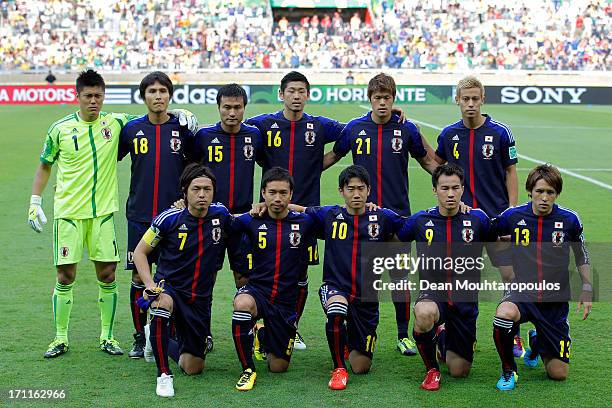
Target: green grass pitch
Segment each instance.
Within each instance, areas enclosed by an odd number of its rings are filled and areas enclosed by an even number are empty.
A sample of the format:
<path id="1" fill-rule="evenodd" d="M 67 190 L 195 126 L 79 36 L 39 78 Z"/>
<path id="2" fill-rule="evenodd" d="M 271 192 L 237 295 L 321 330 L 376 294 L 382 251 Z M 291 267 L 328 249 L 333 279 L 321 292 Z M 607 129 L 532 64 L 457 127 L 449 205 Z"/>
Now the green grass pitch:
<path id="1" fill-rule="evenodd" d="M 251 393 L 239 393 L 233 388 L 240 371 L 231 336 L 231 301 L 235 291 L 227 263 L 215 286 L 212 329 L 215 337 L 215 350 L 207 357 L 204 375 L 191 377 L 181 374 L 174 363 L 176 398 L 163 403 L 178 406 L 352 406 L 488 406 L 494 404 L 522 406 L 545 402 L 549 406 L 609 406 L 607 372 L 612 362 L 610 340 L 612 306 L 605 302 L 596 303 L 591 317 L 583 322 L 571 308 L 572 359 L 569 379 L 562 384 L 547 380 L 541 362 L 537 369 L 527 371 L 520 362 L 520 383 L 515 391 L 502 394 L 494 389 L 501 368 L 491 336 L 495 303 L 481 303 L 478 325 L 478 344 L 472 371 L 468 379 L 451 379 L 443 367 L 443 386 L 437 394 L 421 391 L 418 387 L 424 375 L 421 357 L 402 357 L 395 350 L 395 326 L 393 306 L 387 303 L 382 304 L 377 348 L 371 373 L 364 376 L 350 375 L 348 390 L 334 393 L 326 387 L 332 365 L 325 338 L 324 318 L 317 300 L 317 290 L 321 280 L 321 266 L 310 270 L 310 294 L 300 328 L 309 349 L 295 352 L 288 373 L 271 375 L 260 363 L 258 383 Z M 2 279 L 0 347 L 1 405 L 6 403 L 6 390 L 22 388 L 65 389 L 68 395 L 65 405 L 74 406 L 156 406 L 161 402 L 155 395 L 155 365 L 122 357 L 111 357 L 97 350 L 99 318 L 96 301 L 97 289 L 92 265 L 87 261 L 81 262 L 75 286 L 75 304 L 70 325 L 71 351 L 57 360 L 46 361 L 41 356 L 54 334 L 50 299 L 55 279 L 51 248 L 51 228 L 49 223 L 42 234 L 36 234 L 28 227 L 26 217 L 32 179 L 48 124 L 70 112 L 77 106 L 37 107 L 4 106 L 0 111 L 2 134 L 0 141 L 0 201 L 4 212 L 0 218 Z M 565 187 L 558 203 L 579 211 L 584 224 L 588 242 L 609 242 L 612 220 L 608 217 L 612 194 L 609 186 L 612 182 L 612 106 L 512 106 L 490 105 L 484 110 L 512 127 L 519 153 L 524 157 L 551 162 L 588 179 L 565 175 Z M 429 142 L 434 145 L 438 132 L 434 129 L 458 120 L 459 110 L 452 105 L 404 106 L 409 116 L 429 125 L 420 125 Z M 120 289 L 120 304 L 114 333 L 125 350 L 130 349 L 132 328 L 128 305 L 130 275 L 120 265 L 116 274 Z M 428 175 L 411 160 L 410 181 L 412 209 L 416 211 L 435 204 Z M 364 113 L 364 108 L 357 105 L 318 106 L 307 106 L 307 112 L 331 116 L 343 122 Z M 335 188 L 339 171 L 348 163 L 347 159 L 323 174 L 321 195 L 323 204 L 337 203 L 340 199 Z M 202 124 L 217 122 L 216 106 L 184 106 L 197 114 Z M 120 202 L 125 203 L 129 180 L 129 159 L 119 165 Z M 522 187 L 527 173 L 535 164 L 524 158 L 519 161 L 520 202 L 527 199 Z M 126 237 L 123 204 L 117 218 L 119 245 L 124 255 Z M 48 217 L 52 218 L 53 178 L 44 194 L 44 208 Z M 256 105 L 247 107 L 248 116 L 270 111 L 280 106 Z M 143 107 L 105 106 L 106 111 L 143 112 Z"/>

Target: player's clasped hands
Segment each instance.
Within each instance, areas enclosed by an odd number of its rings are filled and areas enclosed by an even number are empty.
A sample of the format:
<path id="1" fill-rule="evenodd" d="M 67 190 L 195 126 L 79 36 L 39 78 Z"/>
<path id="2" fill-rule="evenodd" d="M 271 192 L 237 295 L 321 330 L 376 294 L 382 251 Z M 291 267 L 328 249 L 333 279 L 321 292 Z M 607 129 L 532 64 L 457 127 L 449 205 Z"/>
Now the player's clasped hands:
<path id="1" fill-rule="evenodd" d="M 30 201 L 28 216 L 28 220 L 30 225 L 33 230 L 39 233 L 43 231 L 43 226 L 47 223 L 47 219 L 42 208 L 42 198 L 37 195 L 32 195 Z"/>

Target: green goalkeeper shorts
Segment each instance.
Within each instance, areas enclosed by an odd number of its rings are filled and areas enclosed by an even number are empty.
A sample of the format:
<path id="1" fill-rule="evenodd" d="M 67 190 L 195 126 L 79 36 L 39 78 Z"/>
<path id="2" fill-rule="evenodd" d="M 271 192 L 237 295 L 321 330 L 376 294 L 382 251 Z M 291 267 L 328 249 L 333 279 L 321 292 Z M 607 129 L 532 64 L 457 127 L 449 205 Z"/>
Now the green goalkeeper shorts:
<path id="1" fill-rule="evenodd" d="M 118 262 L 119 259 L 114 221 L 114 213 L 87 219 L 72 219 L 60 218 L 54 220 L 53 238 L 54 240 L 54 265 L 74 264 L 80 262 L 83 256 L 83 251 L 86 245 L 89 255 L 89 259 L 93 261 L 110 262 Z"/>

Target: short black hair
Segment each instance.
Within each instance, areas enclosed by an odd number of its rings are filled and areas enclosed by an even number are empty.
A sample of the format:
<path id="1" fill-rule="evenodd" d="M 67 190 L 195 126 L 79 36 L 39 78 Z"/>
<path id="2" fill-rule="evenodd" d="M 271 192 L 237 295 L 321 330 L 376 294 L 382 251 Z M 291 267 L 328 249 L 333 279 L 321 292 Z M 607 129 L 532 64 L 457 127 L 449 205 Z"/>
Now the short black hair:
<path id="1" fill-rule="evenodd" d="M 306 76 L 301 73 L 296 71 L 292 71 L 284 76 L 281 81 L 280 88 L 281 92 L 284 92 L 289 82 L 302 82 L 306 84 L 307 91 L 309 92 L 310 90 L 310 84 Z"/>
<path id="2" fill-rule="evenodd" d="M 248 97 L 245 89 L 241 86 L 235 83 L 230 83 L 219 88 L 216 99 L 218 107 L 220 107 L 222 97 L 242 97 L 244 106 L 245 108 L 248 102 Z"/>
<path id="3" fill-rule="evenodd" d="M 97 72 L 91 69 L 86 70 L 81 72 L 78 76 L 76 82 L 76 89 L 78 94 L 82 91 L 84 87 L 93 87 L 100 86 L 104 91 L 105 87 L 105 82 L 101 75 Z"/>
<path id="4" fill-rule="evenodd" d="M 216 192 L 216 178 L 214 174 L 210 168 L 203 165 L 199 163 L 191 163 L 186 166 L 183 171 L 180 178 L 180 187 L 183 194 L 183 198 L 186 199 L 187 189 L 188 191 L 189 186 L 194 179 L 201 177 L 205 177 L 210 179 L 212 183 L 213 187 L 213 191 Z"/>
<path id="5" fill-rule="evenodd" d="M 283 168 L 277 166 L 273 167 L 264 173 L 261 182 L 261 189 L 263 190 L 267 187 L 268 183 L 275 181 L 285 181 L 289 183 L 290 191 L 293 191 L 294 187 L 294 180 L 289 171 Z"/>
<path id="6" fill-rule="evenodd" d="M 168 76 L 164 73 L 160 71 L 155 71 L 145 76 L 142 80 L 139 87 L 140 97 L 144 100 L 146 88 L 152 85 L 156 82 L 158 82 L 163 86 L 167 88 L 170 98 L 173 94 L 173 86 L 172 82 Z"/>
<path id="7" fill-rule="evenodd" d="M 366 168 L 360 165 L 351 165 L 343 170 L 339 176 L 338 183 L 340 190 L 345 186 L 347 186 L 351 178 L 357 178 L 361 180 L 368 187 L 370 187 L 370 177 L 368 172 Z"/>
<path id="8" fill-rule="evenodd" d="M 453 163 L 446 163 L 441 165 L 436 168 L 432 174 L 432 184 L 434 188 L 437 187 L 438 181 L 441 175 L 451 176 L 456 174 L 459 178 L 462 186 L 464 183 L 464 172 L 461 167 Z"/>

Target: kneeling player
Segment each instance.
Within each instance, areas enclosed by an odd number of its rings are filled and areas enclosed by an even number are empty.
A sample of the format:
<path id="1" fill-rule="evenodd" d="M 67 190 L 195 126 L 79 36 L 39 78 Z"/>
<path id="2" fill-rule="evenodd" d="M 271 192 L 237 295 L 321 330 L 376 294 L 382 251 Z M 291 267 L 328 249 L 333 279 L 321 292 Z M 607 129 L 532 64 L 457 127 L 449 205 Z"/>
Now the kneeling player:
<path id="1" fill-rule="evenodd" d="M 190 164 L 185 169 L 179 181 L 187 207 L 183 209 L 168 209 L 155 218 L 151 226 L 139 243 L 134 252 L 134 262 L 146 289 L 146 302 L 140 300 L 139 305 L 144 309 L 151 306 L 150 339 L 158 370 L 156 394 L 163 397 L 174 397 L 173 378 L 168 363 L 169 354 L 187 375 L 200 374 L 204 368 L 206 340 L 209 330 L 211 297 L 218 263 L 205 260 L 221 257 L 225 249 L 223 230 L 230 220 L 230 214 L 224 206 L 211 204 L 215 189 L 215 178 L 209 168 L 199 164 Z M 150 275 L 150 268 L 147 257 L 155 248 L 159 248 L 158 267 L 153 280 Z M 169 339 L 169 322 L 171 315 L 175 322 L 179 343 Z"/>
<path id="2" fill-rule="evenodd" d="M 319 291 L 322 306 L 327 317 L 326 324 L 326 333 L 334 367 L 328 386 L 334 390 L 342 390 L 346 388 L 348 380 L 345 359 L 345 346 L 350 351 L 349 360 L 352 371 L 356 374 L 364 374 L 370 371 L 377 336 L 376 331 L 379 320 L 379 303 L 363 296 L 368 283 L 368 277 L 362 275 L 361 263 L 362 253 L 361 243 L 389 241 L 403 224 L 403 219 L 393 211 L 381 208 L 372 211 L 367 208 L 366 201 L 370 191 L 370 178 L 366 169 L 359 165 L 351 165 L 341 172 L 339 178 L 339 191 L 345 202 L 344 206 L 303 207 L 291 206 L 300 211 L 304 211 L 313 218 L 321 237 L 325 237 L 325 252 L 323 272 L 323 284 Z"/>
<path id="3" fill-rule="evenodd" d="M 438 200 L 438 206 L 417 213 L 409 218 L 397 235 L 402 241 L 417 241 L 417 253 L 431 259 L 435 257 L 455 259 L 459 258 L 475 260 L 482 256 L 482 243 L 497 240 L 489 219 L 482 210 L 474 209 L 467 214 L 459 211 L 461 197 L 464 190 L 464 175 L 462 169 L 453 164 L 444 164 L 434 171 L 432 177 L 433 190 Z M 427 371 L 426 376 L 420 387 L 426 390 L 435 391 L 439 389 L 441 376 L 436 356 L 437 335 L 437 327 L 445 323 L 446 333 L 443 346 L 446 350 L 446 361 L 451 377 L 464 377 L 468 375 L 472 364 L 474 347 L 476 342 L 476 322 L 478 315 L 477 293 L 455 293 L 451 290 L 443 290 L 422 290 L 414 306 L 415 321 L 413 331 L 413 335 Z M 428 263 L 419 269 L 420 281 L 426 280 L 431 283 L 451 282 L 454 289 L 454 282 L 459 278 L 480 282 L 479 270 L 475 267 L 460 271 L 456 269 L 438 269 Z"/>
<path id="4" fill-rule="evenodd" d="M 584 305 L 583 321 L 591 312 L 592 289 L 588 253 L 584 244 L 582 223 L 574 211 L 558 206 L 555 202 L 562 190 L 562 178 L 560 172 L 553 166 L 546 164 L 538 166 L 528 174 L 526 185 L 531 201 L 520 206 L 509 208 L 500 215 L 498 223 L 499 235 L 511 235 L 512 251 L 512 264 L 515 282 L 542 284 L 546 280 L 560 283 L 561 290 L 554 292 L 536 291 L 528 293 L 511 291 L 506 294 L 497 309 L 493 325 L 493 338 L 502 363 L 502 374 L 497 384 L 498 390 L 513 390 L 518 379 L 517 367 L 512 354 L 513 337 L 520 324 L 529 321 L 535 325 L 537 332 L 530 332 L 529 341 L 531 349 L 524 355 L 525 363 L 534 368 L 537 364 L 538 356 L 542 357 L 547 374 L 552 380 L 564 380 L 568 377 L 571 339 L 569 334 L 568 311 L 570 246 L 574 254 L 575 261 L 583 283 L 579 309 Z"/>
<path id="5" fill-rule="evenodd" d="M 254 218 L 248 213 L 235 218 L 231 228 L 236 232 L 245 232 L 253 246 L 253 267 L 247 284 L 239 289 L 234 299 L 234 310 L 232 318 L 232 332 L 236 349 L 243 371 L 236 385 L 236 389 L 243 391 L 252 390 L 256 379 L 256 372 L 252 354 L 254 338 L 253 331 L 254 323 L 259 319 L 263 319 L 265 328 L 258 330 L 258 338 L 267 355 L 268 369 L 273 372 L 283 372 L 287 370 L 291 358 L 296 332 L 296 305 L 298 297 L 298 281 L 305 267 L 308 239 L 312 232 L 312 222 L 308 216 L 289 210 L 288 206 L 293 192 L 293 179 L 287 170 L 274 166 L 264 174 L 261 183 L 261 192 L 267 207 L 266 213 L 261 218 Z"/>

